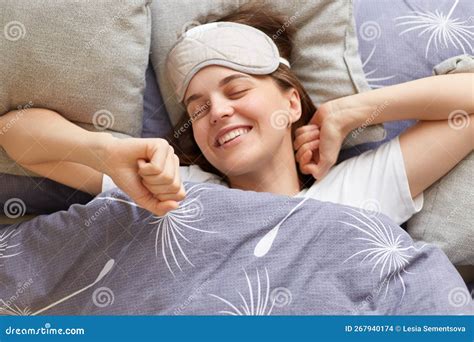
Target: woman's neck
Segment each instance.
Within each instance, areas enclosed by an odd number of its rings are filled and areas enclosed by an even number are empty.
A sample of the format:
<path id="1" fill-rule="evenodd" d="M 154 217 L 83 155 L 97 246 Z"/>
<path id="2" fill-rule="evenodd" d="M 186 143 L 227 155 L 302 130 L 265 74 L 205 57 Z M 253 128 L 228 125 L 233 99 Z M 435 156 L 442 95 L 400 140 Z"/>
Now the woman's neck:
<path id="1" fill-rule="evenodd" d="M 301 184 L 299 180 L 296 163 L 293 150 L 291 145 L 286 144 L 287 148 L 281 148 L 279 155 L 275 155 L 264 167 L 249 173 L 237 176 L 229 177 L 230 187 L 245 190 L 249 190 L 259 192 L 267 192 L 284 195 L 291 196 L 298 194 L 301 190 Z"/>

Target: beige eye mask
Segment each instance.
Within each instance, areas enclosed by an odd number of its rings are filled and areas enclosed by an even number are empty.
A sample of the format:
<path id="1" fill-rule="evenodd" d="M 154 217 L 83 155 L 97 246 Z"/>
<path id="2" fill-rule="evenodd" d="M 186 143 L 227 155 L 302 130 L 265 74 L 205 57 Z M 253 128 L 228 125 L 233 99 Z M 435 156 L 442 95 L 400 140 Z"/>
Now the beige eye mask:
<path id="1" fill-rule="evenodd" d="M 254 75 L 266 75 L 275 71 L 281 62 L 289 67 L 289 62 L 280 56 L 278 49 L 272 39 L 263 32 L 250 26 L 231 22 L 217 22 L 197 26 L 186 32 L 183 35 L 173 47 L 168 55 L 167 62 L 167 70 L 168 76 L 173 86 L 179 102 L 183 101 L 184 95 L 193 76 L 203 68 L 212 65 L 224 66 L 234 70 Z"/>

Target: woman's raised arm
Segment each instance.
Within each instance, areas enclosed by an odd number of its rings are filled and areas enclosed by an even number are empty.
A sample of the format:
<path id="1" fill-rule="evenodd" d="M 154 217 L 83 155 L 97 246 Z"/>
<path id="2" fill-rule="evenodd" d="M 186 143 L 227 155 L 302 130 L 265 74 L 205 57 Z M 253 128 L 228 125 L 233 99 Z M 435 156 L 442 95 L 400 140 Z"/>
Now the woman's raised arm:
<path id="1" fill-rule="evenodd" d="M 295 145 L 298 159 L 303 161 L 299 166 L 304 173 L 311 174 L 318 179 L 323 177 L 335 163 L 344 138 L 350 132 L 363 130 L 366 126 L 390 121 L 414 119 L 421 121 L 399 137 L 411 192 L 413 197 L 424 190 L 450 170 L 469 153 L 473 150 L 474 140 L 474 125 L 473 121 L 474 105 L 474 73 L 435 76 L 338 99 L 323 104 L 318 110 L 309 125 L 299 128 L 296 133 Z M 317 125 L 320 129 L 319 151 L 314 151 L 310 161 L 309 141 L 310 131 L 315 129 L 310 125 Z"/>
<path id="2" fill-rule="evenodd" d="M 164 139 L 118 139 L 107 133 L 87 131 L 65 119 L 57 113 L 46 109 L 31 108 L 26 110 L 9 112 L 0 118 L 0 144 L 12 159 L 21 165 L 44 176 L 76 188 L 95 194 L 100 192 L 103 174 L 109 175 L 115 183 L 139 205 L 158 215 L 162 215 L 178 206 L 177 201 L 184 199 L 184 189 L 175 170 L 179 167 L 179 160 L 167 157 L 173 153 L 172 149 Z M 139 161 L 152 171 L 153 175 L 152 179 L 153 183 L 165 180 L 166 185 L 159 188 L 149 186 L 139 174 Z"/>

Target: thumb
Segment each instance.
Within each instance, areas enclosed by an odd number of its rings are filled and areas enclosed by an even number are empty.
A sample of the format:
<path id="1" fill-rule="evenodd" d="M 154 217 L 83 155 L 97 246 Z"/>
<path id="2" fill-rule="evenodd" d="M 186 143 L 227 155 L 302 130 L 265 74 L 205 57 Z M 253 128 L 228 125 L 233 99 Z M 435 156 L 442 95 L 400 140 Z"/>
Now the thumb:
<path id="1" fill-rule="evenodd" d="M 150 193 L 146 195 L 136 199 L 136 204 L 145 209 L 158 216 L 163 216 L 169 212 L 178 208 L 179 207 L 179 203 L 173 200 L 169 200 L 161 201 L 155 197 Z"/>
<path id="2" fill-rule="evenodd" d="M 325 162 L 320 160 L 317 164 L 313 162 L 309 163 L 305 165 L 301 166 L 301 171 L 305 174 L 311 174 L 315 179 L 320 180 L 326 176 L 330 168 L 330 163 Z"/>
<path id="3" fill-rule="evenodd" d="M 312 124 L 313 125 L 317 125 L 315 126 L 321 127 L 322 121 L 322 116 L 318 110 L 317 110 L 312 117 L 309 122 L 308 125 Z"/>

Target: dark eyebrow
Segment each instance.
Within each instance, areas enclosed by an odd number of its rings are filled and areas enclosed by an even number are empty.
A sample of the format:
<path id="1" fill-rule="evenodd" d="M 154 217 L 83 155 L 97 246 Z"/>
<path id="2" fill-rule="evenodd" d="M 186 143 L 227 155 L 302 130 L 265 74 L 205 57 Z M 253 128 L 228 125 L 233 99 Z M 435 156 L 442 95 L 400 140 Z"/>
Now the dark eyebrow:
<path id="1" fill-rule="evenodd" d="M 219 87 L 222 87 L 232 81 L 239 78 L 251 78 L 247 75 L 243 74 L 233 74 L 222 79 L 219 83 Z M 188 106 L 190 103 L 191 102 L 198 99 L 202 97 L 202 94 L 193 94 L 184 101 L 185 107 L 189 107 Z"/>
<path id="2" fill-rule="evenodd" d="M 247 75 L 243 74 L 235 74 L 228 76 L 223 79 L 219 82 L 219 87 L 221 87 L 227 84 L 235 79 L 242 78 L 251 78 Z"/>

